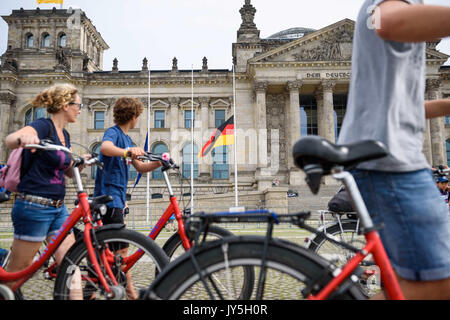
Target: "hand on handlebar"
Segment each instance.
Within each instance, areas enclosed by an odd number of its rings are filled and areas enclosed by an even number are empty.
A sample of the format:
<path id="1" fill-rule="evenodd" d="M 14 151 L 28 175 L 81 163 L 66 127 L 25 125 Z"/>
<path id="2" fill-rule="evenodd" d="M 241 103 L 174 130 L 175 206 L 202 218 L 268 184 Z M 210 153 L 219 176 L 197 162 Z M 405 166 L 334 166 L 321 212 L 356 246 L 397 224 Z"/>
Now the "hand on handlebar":
<path id="1" fill-rule="evenodd" d="M 130 158 L 135 159 L 140 156 L 145 156 L 146 154 L 146 153 L 142 148 L 138 147 L 133 147 L 128 149 L 127 156 L 132 157 Z"/>

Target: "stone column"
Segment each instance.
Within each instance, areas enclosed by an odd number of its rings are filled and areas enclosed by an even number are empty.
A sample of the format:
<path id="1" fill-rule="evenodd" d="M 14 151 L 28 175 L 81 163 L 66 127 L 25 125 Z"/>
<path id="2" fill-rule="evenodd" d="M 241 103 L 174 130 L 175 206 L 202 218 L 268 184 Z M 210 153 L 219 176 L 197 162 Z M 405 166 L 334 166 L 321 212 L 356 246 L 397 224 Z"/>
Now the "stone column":
<path id="1" fill-rule="evenodd" d="M 264 81 L 255 83 L 254 88 L 256 94 L 255 127 L 257 131 L 258 141 L 258 160 L 257 167 L 262 168 L 267 166 L 267 126 L 266 103 L 266 93 L 268 85 L 268 81 Z"/>
<path id="2" fill-rule="evenodd" d="M 14 113 L 12 109 L 17 97 L 10 93 L 1 93 L 0 96 L 0 163 L 5 164 L 7 160 L 8 154 L 7 149 L 5 144 L 5 140 L 7 136 L 10 132 L 10 126 L 13 122 Z"/>
<path id="3" fill-rule="evenodd" d="M 335 143 L 335 130 L 334 117 L 333 94 L 333 90 L 336 83 L 330 80 L 323 80 L 316 92 L 317 107 L 318 135 L 328 140 L 333 143 Z"/>
<path id="4" fill-rule="evenodd" d="M 255 128 L 257 132 L 258 155 L 257 160 L 257 170 L 255 176 L 258 183 L 258 190 L 263 191 L 271 186 L 272 177 L 268 173 L 264 171 L 268 164 L 268 154 L 267 141 L 268 137 L 267 128 L 266 101 L 266 93 L 268 86 L 268 81 L 261 81 L 254 84 L 254 88 L 256 96 L 255 123 Z"/>
<path id="5" fill-rule="evenodd" d="M 291 155 L 293 146 L 300 138 L 301 134 L 300 111 L 300 107 L 299 92 L 302 85 L 302 81 L 290 81 L 286 84 L 289 91 L 290 100 L 289 101 L 288 119 L 289 119 L 287 131 L 288 135 L 288 154 Z M 294 167 L 292 156 L 288 156 L 288 168 L 290 169 Z"/>
<path id="6" fill-rule="evenodd" d="M 292 150 L 295 143 L 300 139 L 301 135 L 300 103 L 299 94 L 302 83 L 301 79 L 296 81 L 289 81 L 287 84 L 287 88 L 289 92 L 289 107 L 287 119 L 288 129 L 287 127 L 288 143 L 287 157 L 288 159 L 289 181 L 289 185 L 299 185 L 304 183 L 302 175 L 300 170 L 295 166 L 292 155 Z"/>
<path id="7" fill-rule="evenodd" d="M 178 142 L 179 137 L 177 131 L 179 128 L 179 120 L 178 113 L 180 98 L 176 97 L 169 97 L 170 109 L 170 137 L 171 135 L 170 142 L 169 151 L 172 157 L 177 164 L 181 164 L 181 158 L 180 154 L 181 150 L 178 150 L 179 140 Z"/>
<path id="8" fill-rule="evenodd" d="M 210 138 L 207 136 L 209 125 L 209 105 L 210 97 L 201 97 L 199 98 L 201 110 L 200 118 L 201 122 L 201 144 L 198 148 L 202 148 L 204 144 Z M 205 157 L 199 159 L 199 181 L 205 182 L 211 179 L 210 166 L 206 160 L 207 157 L 213 157 L 211 152 Z"/>
<path id="9" fill-rule="evenodd" d="M 447 162 L 446 155 L 445 138 L 444 134 L 445 130 L 445 117 L 439 117 L 430 119 L 430 132 L 431 148 L 432 160 L 431 165 L 435 166 L 440 165 L 445 165 Z M 436 100 L 441 98 L 441 83 L 440 79 L 427 79 L 426 82 L 427 100 Z"/>

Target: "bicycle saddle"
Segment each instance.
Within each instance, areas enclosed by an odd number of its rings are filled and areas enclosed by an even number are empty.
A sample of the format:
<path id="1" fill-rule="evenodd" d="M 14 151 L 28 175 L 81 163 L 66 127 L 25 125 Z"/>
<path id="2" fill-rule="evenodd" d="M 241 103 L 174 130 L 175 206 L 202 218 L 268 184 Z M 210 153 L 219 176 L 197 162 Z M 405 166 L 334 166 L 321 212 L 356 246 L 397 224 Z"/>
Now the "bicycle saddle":
<path id="1" fill-rule="evenodd" d="M 365 161 L 381 158 L 389 154 L 384 144 L 378 141 L 370 140 L 344 145 L 336 145 L 319 136 L 310 135 L 302 138 L 296 142 L 293 148 L 293 155 L 295 164 L 307 174 L 306 180 L 312 192 L 316 194 L 319 190 L 321 177 L 330 173 L 332 168 L 336 166 L 342 166 L 347 169 Z"/>

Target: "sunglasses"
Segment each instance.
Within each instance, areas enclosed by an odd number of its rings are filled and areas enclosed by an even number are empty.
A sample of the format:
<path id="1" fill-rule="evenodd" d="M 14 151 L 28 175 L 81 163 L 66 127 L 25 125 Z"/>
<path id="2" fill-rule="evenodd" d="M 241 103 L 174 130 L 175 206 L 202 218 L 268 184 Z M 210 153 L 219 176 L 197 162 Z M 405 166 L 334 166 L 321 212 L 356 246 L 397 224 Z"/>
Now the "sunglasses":
<path id="1" fill-rule="evenodd" d="M 80 111 L 83 107 L 83 104 L 81 103 L 71 102 L 68 104 L 73 105 L 77 105 Z"/>

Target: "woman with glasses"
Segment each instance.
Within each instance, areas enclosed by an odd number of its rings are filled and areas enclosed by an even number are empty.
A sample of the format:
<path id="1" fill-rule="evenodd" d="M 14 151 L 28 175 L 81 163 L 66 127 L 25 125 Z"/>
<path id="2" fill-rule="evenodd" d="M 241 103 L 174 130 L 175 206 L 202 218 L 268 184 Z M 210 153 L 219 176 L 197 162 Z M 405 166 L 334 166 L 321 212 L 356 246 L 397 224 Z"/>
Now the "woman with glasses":
<path id="1" fill-rule="evenodd" d="M 23 160 L 21 168 L 21 180 L 17 187 L 18 193 L 11 213 L 14 229 L 14 238 L 12 246 L 10 260 L 6 269 L 9 273 L 22 270 L 31 265 L 34 257 L 45 239 L 49 240 L 60 228 L 69 214 L 64 202 L 65 192 L 65 175 L 72 177 L 72 159 L 64 153 L 59 151 L 44 152 L 40 153 L 35 150 L 24 149 L 22 156 Z M 36 107 L 45 107 L 50 117 L 38 119 L 28 125 L 9 135 L 6 139 L 6 146 L 10 149 L 15 149 L 30 144 L 37 144 L 43 139 L 50 139 L 54 143 L 70 148 L 70 134 L 64 129 L 67 124 L 76 122 L 82 105 L 76 88 L 70 85 L 55 85 L 39 93 L 31 103 Z M 59 264 L 66 252 L 75 241 L 73 234 L 69 234 L 56 252 L 55 257 Z M 79 295 L 71 298 L 81 298 L 81 283 Z M 80 281 L 80 277 L 75 276 L 73 281 Z M 7 285 L 12 286 L 13 282 Z"/>

